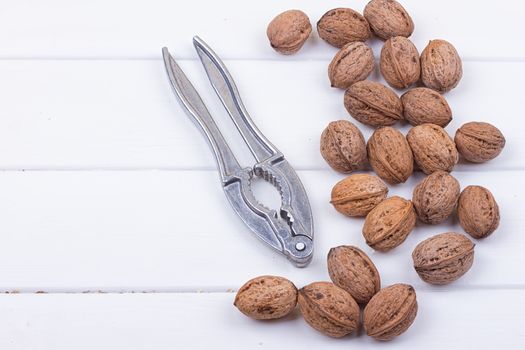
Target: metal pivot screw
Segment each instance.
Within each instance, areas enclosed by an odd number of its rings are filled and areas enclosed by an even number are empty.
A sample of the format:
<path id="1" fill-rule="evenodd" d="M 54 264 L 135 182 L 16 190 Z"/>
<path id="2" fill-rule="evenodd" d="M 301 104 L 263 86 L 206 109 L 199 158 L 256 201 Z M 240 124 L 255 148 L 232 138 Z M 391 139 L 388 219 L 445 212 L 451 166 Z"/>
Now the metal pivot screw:
<path id="1" fill-rule="evenodd" d="M 306 247 L 305 243 L 301 242 L 297 243 L 296 243 L 295 247 L 297 251 L 303 251 Z"/>

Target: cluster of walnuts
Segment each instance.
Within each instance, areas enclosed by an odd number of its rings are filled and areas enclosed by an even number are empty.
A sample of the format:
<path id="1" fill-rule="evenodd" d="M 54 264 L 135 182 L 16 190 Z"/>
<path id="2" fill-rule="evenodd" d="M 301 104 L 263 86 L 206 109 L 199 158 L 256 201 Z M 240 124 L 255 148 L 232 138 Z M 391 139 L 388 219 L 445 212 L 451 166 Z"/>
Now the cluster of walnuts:
<path id="1" fill-rule="evenodd" d="M 483 239 L 495 231 L 500 221 L 499 208 L 491 192 L 482 186 L 466 186 L 462 192 L 459 182 L 450 173 L 462 156 L 467 162 L 481 163 L 497 157 L 505 146 L 505 139 L 501 132 L 490 123 L 468 122 L 457 130 L 454 139 L 443 129 L 452 121 L 452 110 L 442 94 L 458 86 L 463 73 L 461 59 L 452 44 L 443 40 L 431 40 L 421 54 L 408 38 L 414 30 L 414 23 L 404 8 L 396 0 L 372 0 L 365 7 L 364 16 L 349 8 L 336 8 L 325 13 L 317 24 L 317 32 L 322 39 L 339 49 L 327 69 L 331 87 L 345 89 L 344 104 L 347 111 L 357 121 L 375 129 L 367 143 L 357 125 L 347 120 L 332 121 L 321 134 L 320 149 L 322 156 L 333 169 L 342 173 L 353 173 L 336 184 L 332 189 L 331 202 L 338 212 L 351 217 L 365 217 L 362 233 L 367 244 L 375 250 L 385 252 L 402 244 L 420 219 L 422 223 L 435 225 L 443 222 L 456 212 L 461 226 L 472 238 Z M 388 340 L 404 332 L 412 323 L 418 311 L 414 288 L 401 283 L 381 289 L 379 274 L 369 257 L 356 247 L 342 246 L 331 250 L 328 256 L 329 273 L 333 282 L 315 282 L 297 291 L 291 282 L 272 276 L 263 276 L 250 281 L 240 289 L 236 299 L 237 308 L 253 318 L 277 318 L 292 311 L 298 298 L 302 315 L 312 327 L 330 336 L 340 337 L 357 329 L 359 318 L 358 304 L 364 307 L 364 328 L 368 335 L 380 340 Z M 471 268 L 474 258 L 474 244 L 466 235 L 449 232 L 436 235 L 419 243 L 412 252 L 413 267 L 423 281 L 438 285 L 446 284 L 458 279 Z M 299 50 L 311 33 L 312 27 L 306 14 L 298 10 L 289 10 L 275 17 L 268 26 L 267 35 L 273 48 L 282 54 L 291 54 Z M 394 195 L 387 198 L 389 190 L 386 183 L 393 185 L 406 182 L 416 168 L 427 175 L 414 189 L 411 201 Z M 374 34 L 385 42 L 381 51 L 379 65 L 382 76 L 391 87 L 367 79 L 375 66 L 373 51 L 364 42 Z M 413 125 L 406 136 L 392 126 L 402 120 Z M 367 170 L 370 166 L 377 175 L 353 172 Z M 408 89 L 401 97 L 393 89 Z M 281 288 L 288 285 L 286 294 Z"/>
<path id="2" fill-rule="evenodd" d="M 467 233 L 476 238 L 487 237 L 497 228 L 499 221 L 498 207 L 490 191 L 480 186 L 469 186 L 460 194 L 459 183 L 450 173 L 461 157 L 470 162 L 481 163 L 497 157 L 505 146 L 505 138 L 499 130 L 489 123 L 477 122 L 466 123 L 457 130 L 454 139 L 443 129 L 452 121 L 452 111 L 445 98 L 440 94 L 457 86 L 462 76 L 462 63 L 456 49 L 446 40 L 431 40 L 420 56 L 416 46 L 407 38 L 414 32 L 414 23 L 404 7 L 395 0 L 372 0 L 366 5 L 363 15 L 349 8 L 336 8 L 325 13 L 317 23 L 317 32 L 322 39 L 339 49 L 329 65 L 328 74 L 332 87 L 345 89 L 344 104 L 350 115 L 359 122 L 375 129 L 367 143 L 358 127 L 348 120 L 332 121 L 321 134 L 320 150 L 323 157 L 334 170 L 343 173 L 367 170 L 370 165 L 377 175 L 353 174 L 336 184 L 332 192 L 332 203 L 338 211 L 348 216 L 366 216 L 363 233 L 367 243 L 376 250 L 386 251 L 402 243 L 415 225 L 416 217 L 426 224 L 438 224 L 445 220 L 457 209 L 460 223 Z M 268 26 L 267 34 L 273 49 L 289 55 L 299 50 L 312 31 L 309 19 L 301 10 L 289 10 L 275 17 Z M 412 202 L 398 197 L 387 198 L 388 190 L 386 184 L 404 183 L 417 168 L 428 175 L 414 190 Z M 366 79 L 374 69 L 375 61 L 372 49 L 363 43 L 374 35 L 385 41 L 380 56 L 380 70 L 385 80 L 391 87 Z M 406 136 L 392 126 L 401 120 L 413 125 Z M 409 89 L 400 97 L 393 89 Z"/>
<path id="3" fill-rule="evenodd" d="M 418 308 L 415 290 L 412 286 L 400 283 L 381 289 L 380 275 L 374 264 L 361 249 L 351 246 L 340 246 L 331 249 L 327 258 L 328 272 L 333 283 L 324 281 L 310 283 L 298 290 L 291 280 L 277 276 L 259 276 L 248 281 L 238 291 L 234 304 L 242 313 L 254 319 L 263 320 L 282 318 L 293 312 L 297 304 L 303 317 L 313 328 L 331 337 L 340 338 L 357 331 L 361 322 L 367 334 L 377 340 L 391 340 L 409 328 L 416 316 Z"/>

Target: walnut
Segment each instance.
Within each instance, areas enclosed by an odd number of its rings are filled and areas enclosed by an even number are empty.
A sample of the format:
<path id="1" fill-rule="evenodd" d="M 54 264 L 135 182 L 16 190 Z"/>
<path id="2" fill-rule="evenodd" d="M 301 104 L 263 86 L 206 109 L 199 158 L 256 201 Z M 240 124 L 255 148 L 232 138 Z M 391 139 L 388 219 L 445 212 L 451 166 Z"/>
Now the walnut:
<path id="1" fill-rule="evenodd" d="M 414 24 L 411 18 L 401 4 L 394 0 L 371 0 L 366 6 L 364 10 L 364 16 L 368 21 L 373 32 L 379 37 L 386 40 L 392 37 L 399 36 L 408 37 L 414 32 Z"/>
<path id="2" fill-rule="evenodd" d="M 442 171 L 436 171 L 427 177 L 414 188 L 412 200 L 414 207 L 419 218 L 422 222 L 430 224 L 437 224 L 442 222 L 448 218 L 455 209 L 460 193 L 460 187 L 459 183 L 453 176 L 446 172 Z"/>
<path id="3" fill-rule="evenodd" d="M 500 219 L 499 208 L 497 203 L 491 192 L 486 188 L 479 186 L 467 186 L 461 193 L 459 198 L 457 211 L 460 224 L 464 230 L 474 238 L 484 238 L 492 234 L 496 230 L 499 225 Z"/>
<path id="4" fill-rule="evenodd" d="M 384 126 L 389 126 L 394 124 L 403 118 L 403 107 L 400 99 L 393 90 L 379 83 L 366 80 L 351 85 L 346 91 L 344 97 L 344 104 L 349 114 L 362 123 L 373 127 Z"/>
<path id="5" fill-rule="evenodd" d="M 273 276 L 261 276 L 250 280 L 241 287 L 237 293 L 234 304 L 241 312 L 251 318 L 260 320 L 280 318 L 285 316 L 293 311 L 297 302 L 297 290 L 293 283 L 283 277 Z"/>
<path id="6" fill-rule="evenodd" d="M 418 51 L 414 44 L 407 38 L 400 36 L 390 38 L 386 41 L 381 51 L 380 62 L 380 69 L 383 76 L 389 85 L 395 88 L 401 89 L 406 88 L 415 83 L 419 80 L 421 71 L 419 55 Z"/>
<path id="7" fill-rule="evenodd" d="M 356 247 L 352 246 L 341 246 L 330 249 L 328 256 L 328 269 L 331 280 L 338 286 L 342 288 L 352 295 L 355 300 L 360 304 L 364 305 L 380 290 L 380 278 L 378 270 L 370 259 L 363 251 Z"/>
<path id="8" fill-rule="evenodd" d="M 353 123 L 343 120 L 332 122 L 325 128 L 321 136 L 320 145 L 320 150 L 321 154 L 328 164 L 335 170 L 344 173 L 348 173 L 357 170 L 361 170 L 365 169 L 368 163 L 365 141 L 361 132 Z"/>
<path id="9" fill-rule="evenodd" d="M 417 314 L 418 307 L 415 290 L 412 286 L 405 284 L 395 284 L 379 291 L 370 301 L 365 308 L 363 317 L 364 327 L 366 334 L 376 339 L 385 341 L 390 340 L 403 333 L 411 326 Z"/>
<path id="10" fill-rule="evenodd" d="M 353 174 L 338 182 L 333 188 L 331 194 L 331 202 L 337 211 L 347 216 L 365 216 L 378 204 L 385 199 L 388 193 L 388 188 L 381 179 L 376 176 L 367 174 Z"/>
<path id="11" fill-rule="evenodd" d="M 357 82 L 367 78 L 374 68 L 375 63 L 373 53 L 371 48 L 361 42 L 351 42 L 342 47 L 340 51 L 335 55 L 328 68 L 328 73 L 331 84 L 330 86 L 345 89 Z"/>
<path id="12" fill-rule="evenodd" d="M 325 13 L 317 23 L 317 30 L 320 37 L 331 45 L 340 48 L 348 43 L 358 41 L 365 41 L 371 37 L 371 31 L 367 20 L 359 13 L 349 8 L 336 8 Z"/>
<path id="13" fill-rule="evenodd" d="M 429 123 L 444 127 L 448 125 L 452 119 L 452 112 L 445 98 L 440 94 L 434 90 L 428 88 L 420 87 L 418 88 L 414 88 L 408 91 L 401 96 L 401 100 L 403 105 L 404 117 L 409 123 L 415 126 L 427 123 Z"/>
<path id="14" fill-rule="evenodd" d="M 298 304 L 301 312 L 307 323 L 315 329 L 329 336 L 338 338 L 354 332 L 358 329 L 360 311 L 357 303 L 348 292 L 329 282 L 315 282 L 306 286 L 299 290 Z"/>
<path id="15" fill-rule="evenodd" d="M 420 169 L 426 174 L 430 174 L 438 170 L 450 172 L 458 161 L 459 156 L 454 142 L 444 129 L 437 125 L 431 124 L 423 124 L 414 127 L 408 132 L 407 137 L 408 144 L 412 150 L 413 156 Z"/>
<path id="16" fill-rule="evenodd" d="M 462 62 L 454 46 L 447 41 L 446 40 L 432 40 L 423 51 L 421 55 L 421 76 L 423 84 L 427 87 L 440 92 L 446 92 L 456 87 L 461 79 L 462 75 Z"/>
<path id="17" fill-rule="evenodd" d="M 412 254 L 414 268 L 423 281 L 429 283 L 439 285 L 447 284 L 458 279 L 462 276 L 471 268 L 474 258 L 474 244 L 464 235 L 450 232 L 436 235 L 428 239 L 423 241 L 416 246 Z"/>
<path id="18" fill-rule="evenodd" d="M 403 243 L 415 226 L 416 216 L 413 206 L 411 202 L 400 197 L 394 196 L 381 202 L 373 209 L 369 213 L 366 217 L 363 229 L 363 234 L 367 244 L 375 250 L 386 251 L 393 249 Z"/>
<path id="19" fill-rule="evenodd" d="M 391 127 L 384 127 L 376 129 L 368 141 L 367 146 L 368 155 L 371 166 L 380 178 L 391 184 L 403 183 L 409 178 L 413 171 L 413 159 L 412 152 L 408 143 L 404 136 L 397 130 Z"/>
<path id="20" fill-rule="evenodd" d="M 287 55 L 297 52 L 303 45 L 308 38 L 312 30 L 312 26 L 308 17 L 305 13 L 299 10 L 288 10 L 275 17 L 269 24 L 267 30 L 267 35 L 271 45 L 277 52 Z"/>
<path id="21" fill-rule="evenodd" d="M 455 139 L 456 146 L 460 154 L 466 159 L 471 162 L 480 163 L 493 159 L 499 155 L 503 149 L 506 142 L 505 138 L 499 129 L 488 123 L 480 122 L 469 122 L 460 127 L 456 132 Z"/>

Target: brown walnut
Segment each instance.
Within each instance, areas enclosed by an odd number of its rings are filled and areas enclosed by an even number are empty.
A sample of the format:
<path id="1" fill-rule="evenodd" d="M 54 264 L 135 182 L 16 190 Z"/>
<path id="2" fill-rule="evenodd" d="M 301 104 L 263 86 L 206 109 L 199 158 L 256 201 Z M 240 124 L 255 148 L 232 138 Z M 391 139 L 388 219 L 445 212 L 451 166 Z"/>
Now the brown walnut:
<path id="1" fill-rule="evenodd" d="M 417 314 L 418 307 L 415 290 L 412 286 L 405 284 L 395 284 L 379 291 L 370 301 L 365 308 L 363 317 L 364 327 L 367 334 L 377 340 L 388 341 L 405 332 L 412 324 Z"/>
<path id="2" fill-rule="evenodd" d="M 408 39 L 402 36 L 397 36 L 391 38 L 386 41 L 381 51 L 380 62 L 380 69 L 384 78 L 388 84 L 395 88 L 401 89 L 406 88 L 417 82 L 419 80 L 421 71 L 419 53 L 414 44 Z"/>
<path id="3" fill-rule="evenodd" d="M 414 127 L 409 131 L 406 137 L 412 151 L 415 161 L 421 170 L 426 174 L 430 174 L 438 170 L 450 172 L 458 161 L 459 156 L 454 142 L 442 127 L 432 124 L 423 124 Z"/>
<path id="4" fill-rule="evenodd" d="M 401 100 L 393 90 L 379 83 L 366 80 L 351 85 L 346 91 L 344 97 L 344 103 L 345 107 L 351 116 L 362 123 L 373 127 L 386 126 L 392 125 L 403 118 L 403 110 Z"/>
<path id="5" fill-rule="evenodd" d="M 322 156 L 329 165 L 335 170 L 344 173 L 348 173 L 357 170 L 362 170 L 366 168 L 368 162 L 367 157 L 366 146 L 364 138 L 361 132 L 352 122 L 341 120 L 328 123 L 329 124 L 322 133 L 320 143 L 320 151 Z"/>
<path id="6" fill-rule="evenodd" d="M 374 68 L 375 63 L 373 53 L 371 48 L 361 42 L 351 42 L 342 47 L 340 51 L 335 55 L 328 68 L 328 73 L 332 88 L 335 87 L 345 89 L 357 82 L 367 78 Z"/>
<path id="7" fill-rule="evenodd" d="M 466 159 L 471 162 L 480 163 L 493 159 L 499 155 L 505 146 L 506 141 L 499 129 L 488 123 L 480 122 L 469 122 L 460 127 L 456 132 L 455 139 L 454 138 L 459 153 Z"/>
<path id="8" fill-rule="evenodd" d="M 397 36 L 409 37 L 414 32 L 414 24 L 410 16 L 400 3 L 394 0 L 371 0 L 366 6 L 364 10 L 364 17 L 367 19 L 372 30 L 377 36 L 385 40 Z"/>
<path id="9" fill-rule="evenodd" d="M 423 84 L 427 87 L 440 92 L 445 92 L 455 88 L 458 84 L 462 77 L 462 62 L 455 48 L 447 40 L 431 40 L 421 55 L 421 76 Z"/>
<path id="10" fill-rule="evenodd" d="M 317 30 L 320 37 L 331 45 L 340 48 L 346 44 L 351 42 L 368 40 L 371 36 L 371 31 L 367 20 L 359 13 L 349 8 L 336 8 L 325 13 L 317 23 Z"/>
<path id="11" fill-rule="evenodd" d="M 411 202 L 400 197 L 394 196 L 381 202 L 373 209 L 369 213 L 366 217 L 362 232 L 367 244 L 375 250 L 386 251 L 393 249 L 403 243 L 415 226 L 416 216 L 413 206 Z"/>
<path id="12" fill-rule="evenodd" d="M 288 10 L 275 17 L 269 24 L 267 30 L 267 35 L 271 45 L 277 52 L 287 55 L 297 52 L 303 45 L 308 38 L 312 30 L 312 27 L 309 19 L 305 13 L 299 10 Z"/>
<path id="13" fill-rule="evenodd" d="M 461 193 L 459 198 L 457 211 L 460 224 L 464 230 L 474 238 L 484 238 L 492 234 L 496 230 L 499 225 L 500 219 L 499 208 L 497 203 L 491 192 L 486 188 L 479 186 L 467 186 Z"/>
<path id="14" fill-rule="evenodd" d="M 242 313 L 251 318 L 260 320 L 281 318 L 287 315 L 293 311 L 297 302 L 297 290 L 293 283 L 283 277 L 273 276 L 261 276 L 250 280 L 243 285 L 237 293 L 234 304 Z"/>
<path id="15" fill-rule="evenodd" d="M 419 243 L 415 248 L 412 254 L 414 268 L 423 281 L 432 284 L 440 285 L 447 284 L 458 279 L 466 273 L 472 266 L 474 257 L 474 244 L 465 235 L 450 232 L 436 235 Z"/>
<path id="16" fill-rule="evenodd" d="M 315 329 L 329 336 L 338 338 L 354 332 L 358 329 L 360 309 L 358 305 L 349 293 L 330 282 L 315 282 L 306 286 L 299 290 L 298 304 L 301 312 L 307 323 Z"/>
<path id="17" fill-rule="evenodd" d="M 422 222 L 430 224 L 437 224 L 442 222 L 448 218 L 455 209 L 460 193 L 460 187 L 459 183 L 453 176 L 446 172 L 442 171 L 437 171 L 429 175 L 414 188 L 412 200 L 414 207 L 419 218 Z"/>
<path id="18" fill-rule="evenodd" d="M 403 105 L 404 117 L 409 123 L 415 126 L 427 123 L 429 123 L 444 127 L 448 125 L 452 119 L 452 112 L 445 98 L 440 94 L 434 90 L 428 88 L 420 87 L 418 88 L 414 88 L 408 91 L 401 96 L 401 100 Z"/>
<path id="19" fill-rule="evenodd" d="M 368 156 L 370 164 L 380 178 L 391 184 L 403 183 L 409 178 L 413 171 L 413 159 L 412 152 L 404 136 L 397 130 L 391 127 L 383 127 L 375 130 L 369 139 L 367 145 Z"/>
<path id="20" fill-rule="evenodd" d="M 357 303 L 364 305 L 380 290 L 380 275 L 372 261 L 363 251 L 356 247 L 352 246 L 341 246 L 330 249 L 328 256 L 328 269 L 331 280 L 338 286 L 350 293 Z"/>
<path id="21" fill-rule="evenodd" d="M 388 188 L 380 178 L 376 176 L 368 174 L 353 174 L 338 182 L 333 188 L 331 194 L 331 203 L 337 211 L 347 216 L 365 216 L 378 204 L 385 199 L 388 193 Z"/>

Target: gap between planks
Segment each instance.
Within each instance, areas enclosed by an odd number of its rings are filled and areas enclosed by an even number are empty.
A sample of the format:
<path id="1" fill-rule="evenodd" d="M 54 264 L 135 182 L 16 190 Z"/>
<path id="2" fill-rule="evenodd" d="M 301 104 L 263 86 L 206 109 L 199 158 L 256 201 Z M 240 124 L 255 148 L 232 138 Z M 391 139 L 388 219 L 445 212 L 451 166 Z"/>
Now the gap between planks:
<path id="1" fill-rule="evenodd" d="M 191 289 L 147 288 L 125 289 L 85 289 L 81 288 L 63 289 L 21 289 L 1 290 L 0 294 L 10 294 L 14 295 L 19 294 L 229 294 L 236 293 L 238 289 L 232 288 L 218 288 L 213 288 Z M 453 291 L 463 291 L 476 290 L 491 291 L 510 290 L 525 291 L 525 284 L 503 284 L 499 285 L 459 285 L 439 286 L 435 287 L 431 286 L 418 287 L 417 291 L 436 293 L 445 293 Z"/>
<path id="2" fill-rule="evenodd" d="M 162 61 L 161 50 L 159 49 L 159 56 L 142 55 L 132 56 L 94 56 L 90 57 L 82 56 L 65 56 L 58 55 L 40 56 L 36 55 L 26 56 L 16 56 L 0 55 L 0 61 Z M 298 61 L 329 62 L 332 56 L 322 57 L 266 57 L 262 58 L 252 57 L 240 57 L 236 56 L 220 55 L 221 59 L 227 61 L 258 61 L 283 62 Z M 466 56 L 461 58 L 463 62 L 476 62 L 499 63 L 525 63 L 525 57 L 486 57 Z M 199 61 L 198 57 L 183 55 L 179 56 L 173 54 L 174 58 L 179 61 Z M 376 61 L 380 61 L 378 57 L 375 57 Z"/>
<path id="3" fill-rule="evenodd" d="M 29 167 L 19 168 L 10 168 L 8 167 L 0 168 L 0 172 L 77 172 L 152 172 L 156 171 L 165 172 L 212 172 L 217 171 L 217 167 L 142 167 L 127 167 L 125 166 L 115 167 L 53 167 L 49 167 L 41 168 L 37 167 L 33 168 Z M 478 169 L 474 170 L 468 169 L 470 164 L 464 164 L 458 164 L 453 170 L 454 173 L 477 173 L 482 172 L 486 173 L 493 172 L 520 172 L 525 171 L 525 166 L 520 166 L 508 168 L 498 168 Z M 293 168 L 297 171 L 317 171 L 321 172 L 332 170 L 326 167 L 308 167 L 294 166 Z M 373 171 L 372 169 L 361 171 L 367 173 Z M 340 174 L 348 176 L 349 174 Z"/>

